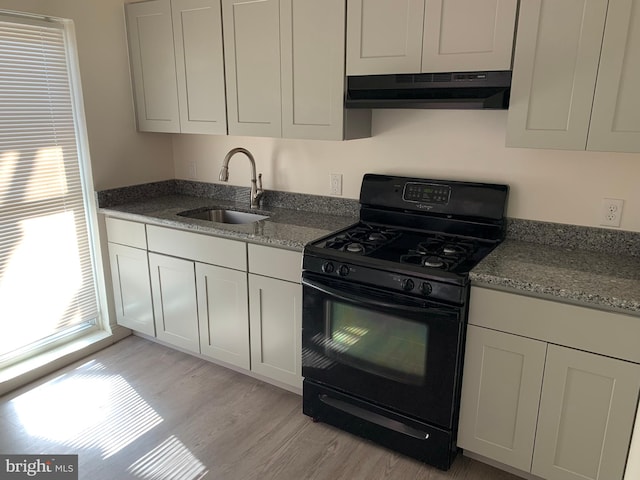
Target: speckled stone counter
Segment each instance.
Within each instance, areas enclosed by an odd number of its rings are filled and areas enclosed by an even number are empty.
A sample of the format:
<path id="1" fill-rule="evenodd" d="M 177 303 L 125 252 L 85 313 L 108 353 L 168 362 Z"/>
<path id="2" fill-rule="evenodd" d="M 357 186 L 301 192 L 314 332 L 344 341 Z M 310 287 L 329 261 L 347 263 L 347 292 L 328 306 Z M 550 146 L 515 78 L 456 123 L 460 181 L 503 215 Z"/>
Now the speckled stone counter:
<path id="1" fill-rule="evenodd" d="M 118 218 L 209 234 L 296 250 L 301 250 L 305 244 L 338 229 L 345 227 L 357 221 L 357 201 L 297 194 L 284 195 L 280 192 L 267 192 L 262 207 L 258 210 L 249 210 L 248 188 L 220 186 L 181 181 L 169 181 L 101 192 L 97 193 L 99 213 Z M 177 213 L 204 207 L 218 207 L 268 215 L 269 219 L 247 224 L 225 224 L 179 216 Z M 284 208 L 282 205 L 296 208 Z"/>
<path id="2" fill-rule="evenodd" d="M 578 304 L 583 306 L 613 310 L 640 316 L 640 233 L 516 219 L 509 219 L 506 240 L 469 274 L 473 285 L 504 289 L 518 293 Z M 309 242 L 358 221 L 358 204 L 357 200 L 282 192 L 266 191 L 260 213 L 270 215 L 268 219 L 249 224 L 221 224 L 179 216 L 178 212 L 202 207 L 213 206 L 249 211 L 249 188 L 178 180 L 155 183 L 97 192 L 99 212 L 110 216 L 297 250 Z"/>
<path id="3" fill-rule="evenodd" d="M 640 234 L 627 232 L 513 220 L 509 227 L 507 239 L 488 256 L 471 272 L 470 277 L 473 285 L 505 289 L 518 293 L 598 308 L 617 311 L 640 316 Z"/>

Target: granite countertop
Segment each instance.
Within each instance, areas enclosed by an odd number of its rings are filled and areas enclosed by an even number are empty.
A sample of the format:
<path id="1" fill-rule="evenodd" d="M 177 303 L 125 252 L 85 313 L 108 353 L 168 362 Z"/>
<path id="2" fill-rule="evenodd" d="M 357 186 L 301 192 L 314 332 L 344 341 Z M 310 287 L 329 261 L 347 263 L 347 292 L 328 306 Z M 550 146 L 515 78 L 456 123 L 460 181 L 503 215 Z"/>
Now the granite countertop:
<path id="1" fill-rule="evenodd" d="M 248 200 L 237 201 L 232 199 L 202 197 L 178 193 L 169 193 L 145 198 L 141 196 L 133 201 L 105 206 L 99 202 L 99 213 L 114 217 L 208 234 L 234 239 L 269 245 L 301 251 L 305 244 L 339 229 L 357 222 L 357 217 L 349 214 L 341 215 L 271 206 L 254 210 L 248 209 Z M 234 224 L 218 223 L 181 216 L 177 213 L 205 207 L 217 207 L 266 215 L 270 218 L 247 224 Z"/>
<path id="2" fill-rule="evenodd" d="M 517 293 L 640 316 L 640 233 L 515 219 L 509 219 L 506 240 L 472 270 L 470 276 L 473 285 L 503 289 Z M 263 208 L 256 212 L 269 215 L 268 219 L 248 224 L 221 224 L 179 216 L 178 212 L 204 207 L 219 207 L 248 211 L 248 189 L 195 182 L 176 180 L 98 192 L 99 212 L 105 215 L 301 251 L 305 244 L 356 222 L 358 218 L 358 201 L 354 200 L 279 192 L 266 192 Z"/>
<path id="3" fill-rule="evenodd" d="M 518 293 L 590 307 L 605 309 L 640 316 L 640 257 L 625 254 L 621 255 L 583 249 L 544 244 L 507 238 L 469 274 L 473 285 L 505 289 Z"/>

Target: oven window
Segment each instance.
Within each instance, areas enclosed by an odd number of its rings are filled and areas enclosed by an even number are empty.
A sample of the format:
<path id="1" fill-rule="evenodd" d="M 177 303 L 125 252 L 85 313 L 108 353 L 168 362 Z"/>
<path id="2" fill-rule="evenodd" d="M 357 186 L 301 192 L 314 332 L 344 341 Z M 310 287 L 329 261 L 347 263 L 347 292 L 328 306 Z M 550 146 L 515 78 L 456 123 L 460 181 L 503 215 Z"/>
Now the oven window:
<path id="1" fill-rule="evenodd" d="M 327 336 L 329 340 L 326 344 L 327 355 L 340 362 L 373 374 L 411 385 L 423 385 L 425 380 L 428 336 L 429 332 L 427 325 L 395 316 L 334 301 L 327 301 L 326 309 L 327 315 Z"/>

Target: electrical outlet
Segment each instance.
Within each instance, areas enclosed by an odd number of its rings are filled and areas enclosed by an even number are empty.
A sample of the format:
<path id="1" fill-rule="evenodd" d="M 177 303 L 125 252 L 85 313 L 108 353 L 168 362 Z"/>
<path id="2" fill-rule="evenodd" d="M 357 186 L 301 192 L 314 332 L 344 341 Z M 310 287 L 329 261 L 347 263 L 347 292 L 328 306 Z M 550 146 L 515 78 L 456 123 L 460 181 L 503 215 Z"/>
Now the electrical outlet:
<path id="1" fill-rule="evenodd" d="M 342 174 L 330 174 L 330 194 L 333 195 L 342 195 Z"/>
<path id="2" fill-rule="evenodd" d="M 602 202 L 601 210 L 600 225 L 605 226 L 619 227 L 621 222 L 621 217 L 623 208 L 624 200 L 616 199 L 604 198 Z"/>

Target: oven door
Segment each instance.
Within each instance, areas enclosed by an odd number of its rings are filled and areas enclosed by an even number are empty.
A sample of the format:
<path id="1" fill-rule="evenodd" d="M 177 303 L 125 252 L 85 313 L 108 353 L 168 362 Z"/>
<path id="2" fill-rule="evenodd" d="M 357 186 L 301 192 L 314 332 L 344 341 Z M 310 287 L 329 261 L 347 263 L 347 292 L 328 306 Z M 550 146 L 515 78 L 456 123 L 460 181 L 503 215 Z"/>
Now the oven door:
<path id="1" fill-rule="evenodd" d="M 368 401 L 446 428 L 452 428 L 460 373 L 464 322 L 462 308 L 442 305 L 406 295 L 398 294 L 306 272 L 302 274 L 303 296 L 302 374 L 306 378 Z"/>

